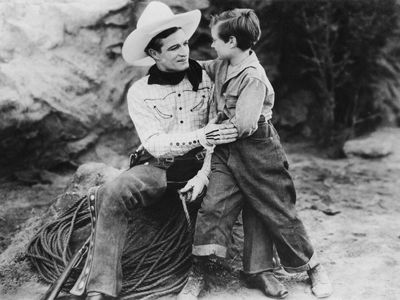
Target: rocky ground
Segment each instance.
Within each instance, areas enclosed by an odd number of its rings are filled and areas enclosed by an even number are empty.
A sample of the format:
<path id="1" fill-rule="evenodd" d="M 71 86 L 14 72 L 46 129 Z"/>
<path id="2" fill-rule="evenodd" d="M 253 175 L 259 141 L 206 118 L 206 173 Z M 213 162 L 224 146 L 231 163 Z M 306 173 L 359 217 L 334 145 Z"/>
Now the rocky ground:
<path id="1" fill-rule="evenodd" d="M 319 256 L 331 276 L 335 291 L 330 299 L 357 300 L 365 299 L 376 300 L 396 300 L 400 298 L 400 241 L 399 224 L 400 202 L 398 201 L 400 192 L 400 129 L 385 129 L 380 131 L 380 139 L 391 142 L 393 154 L 379 159 L 367 159 L 356 157 L 333 160 L 311 145 L 306 143 L 286 144 L 291 169 L 298 191 L 298 211 L 308 229 Z M 61 174 L 33 171 L 26 173 L 15 173 L 0 181 L 0 249 L 4 255 L 9 244 L 15 242 L 15 234 L 27 226 L 26 220 L 39 216 L 47 209 L 57 195 L 63 192 L 72 174 L 72 170 L 66 170 Z M 220 272 L 202 294 L 202 299 L 265 299 L 261 292 L 247 289 L 238 277 L 239 272 L 236 268 L 233 272 Z M 12 281 L 4 282 L 5 274 L 0 274 L 1 288 L 0 299 L 33 300 L 39 299 L 45 288 L 41 285 L 21 278 L 21 272 Z M 306 276 L 302 274 L 291 278 L 283 278 L 289 289 L 290 295 L 287 299 L 305 300 L 314 298 L 311 294 Z M 236 259 L 229 264 L 237 268 L 240 262 Z"/>

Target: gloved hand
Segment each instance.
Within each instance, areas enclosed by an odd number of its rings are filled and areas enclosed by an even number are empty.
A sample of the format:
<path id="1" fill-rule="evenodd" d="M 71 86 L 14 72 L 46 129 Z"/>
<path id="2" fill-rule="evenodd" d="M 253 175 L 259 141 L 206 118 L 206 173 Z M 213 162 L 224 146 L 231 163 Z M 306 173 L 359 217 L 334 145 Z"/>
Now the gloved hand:
<path id="1" fill-rule="evenodd" d="M 197 198 L 201 193 L 205 187 L 207 187 L 209 181 L 207 176 L 200 171 L 199 170 L 198 174 L 188 181 L 186 185 L 181 189 L 178 192 L 181 199 L 186 201 L 187 202 L 191 202 L 197 199 Z"/>
<path id="2" fill-rule="evenodd" d="M 238 134 L 237 128 L 233 124 L 229 123 L 223 124 L 218 124 L 221 118 L 219 114 L 218 116 L 211 120 L 209 122 L 204 128 L 204 131 L 207 144 L 210 146 L 229 143 L 236 141 Z"/>

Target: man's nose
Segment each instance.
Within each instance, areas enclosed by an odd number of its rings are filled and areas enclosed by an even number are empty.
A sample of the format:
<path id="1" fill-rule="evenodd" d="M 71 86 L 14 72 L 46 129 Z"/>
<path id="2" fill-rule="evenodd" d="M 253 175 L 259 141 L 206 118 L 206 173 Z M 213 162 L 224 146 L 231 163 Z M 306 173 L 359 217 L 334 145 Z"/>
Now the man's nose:
<path id="1" fill-rule="evenodd" d="M 185 47 L 181 47 L 179 54 L 179 55 L 184 56 L 188 56 L 189 52 L 189 46 L 183 46 Z"/>

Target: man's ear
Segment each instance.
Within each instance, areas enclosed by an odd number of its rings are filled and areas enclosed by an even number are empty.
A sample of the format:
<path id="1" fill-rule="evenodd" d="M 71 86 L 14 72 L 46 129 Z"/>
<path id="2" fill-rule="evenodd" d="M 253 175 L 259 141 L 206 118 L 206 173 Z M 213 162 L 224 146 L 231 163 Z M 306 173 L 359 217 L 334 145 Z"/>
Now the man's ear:
<path id="1" fill-rule="evenodd" d="M 150 48 L 149 50 L 148 48 L 148 55 L 151 56 L 156 62 L 159 58 L 159 54 L 158 51 L 155 50 Z"/>
<path id="2" fill-rule="evenodd" d="M 230 44 L 231 48 L 233 48 L 237 47 L 237 40 L 235 36 L 230 36 L 228 42 Z"/>

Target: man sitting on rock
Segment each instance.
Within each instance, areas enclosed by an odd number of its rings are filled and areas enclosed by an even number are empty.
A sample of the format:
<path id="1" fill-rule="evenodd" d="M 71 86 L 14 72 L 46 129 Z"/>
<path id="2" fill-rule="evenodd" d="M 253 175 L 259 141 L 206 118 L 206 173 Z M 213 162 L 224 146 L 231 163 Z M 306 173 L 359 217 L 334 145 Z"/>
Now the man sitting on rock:
<path id="1" fill-rule="evenodd" d="M 127 94 L 129 113 L 133 121 L 140 139 L 146 151 L 148 159 L 124 172 L 114 180 L 99 187 L 90 189 L 88 196 L 93 213 L 92 220 L 95 226 L 85 266 L 71 293 L 90 300 L 116 299 L 121 291 L 122 285 L 121 258 L 126 235 L 129 216 L 131 212 L 139 207 L 151 205 L 162 199 L 170 182 L 184 182 L 187 197 L 194 199 L 208 183 L 208 177 L 210 166 L 210 150 L 205 155 L 202 145 L 230 143 L 236 139 L 237 131 L 232 125 L 214 124 L 208 120 L 211 89 L 212 84 L 208 76 L 195 61 L 189 59 L 188 39 L 195 32 L 200 20 L 200 12 L 196 10 L 174 15 L 168 6 L 159 2 L 151 2 L 145 9 L 139 19 L 135 30 L 127 37 L 122 49 L 123 58 L 129 63 L 135 65 L 145 65 L 151 62 L 156 64 L 149 69 L 149 74 L 133 84 Z"/>

